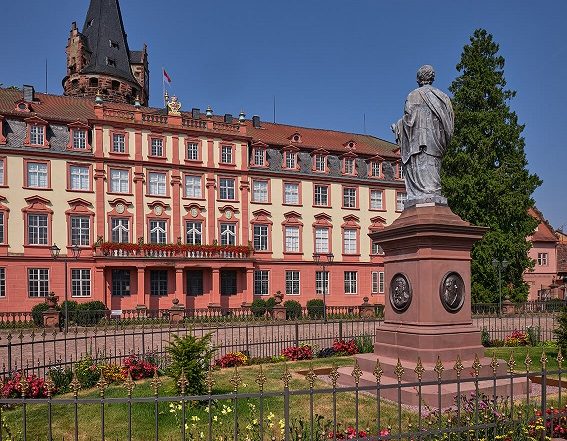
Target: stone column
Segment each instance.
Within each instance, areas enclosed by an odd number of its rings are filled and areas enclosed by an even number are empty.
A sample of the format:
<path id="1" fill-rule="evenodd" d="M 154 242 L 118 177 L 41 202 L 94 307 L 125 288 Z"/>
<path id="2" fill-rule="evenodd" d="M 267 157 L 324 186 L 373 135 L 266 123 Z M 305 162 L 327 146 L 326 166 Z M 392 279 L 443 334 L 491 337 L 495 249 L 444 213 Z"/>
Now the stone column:
<path id="1" fill-rule="evenodd" d="M 138 267 L 137 270 L 137 309 L 146 309 L 147 307 L 145 303 L 145 267 Z"/>
<path id="2" fill-rule="evenodd" d="M 220 269 L 216 268 L 212 268 L 212 277 L 211 290 L 209 296 L 209 308 L 220 307 Z"/>

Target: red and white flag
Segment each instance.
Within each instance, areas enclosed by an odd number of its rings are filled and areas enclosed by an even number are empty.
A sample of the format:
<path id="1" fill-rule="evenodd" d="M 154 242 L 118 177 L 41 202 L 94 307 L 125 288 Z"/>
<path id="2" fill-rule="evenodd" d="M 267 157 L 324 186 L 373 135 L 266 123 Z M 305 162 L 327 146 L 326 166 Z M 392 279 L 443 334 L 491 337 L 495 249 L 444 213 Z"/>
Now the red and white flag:
<path id="1" fill-rule="evenodd" d="M 165 83 L 165 81 L 169 84 L 171 83 L 171 79 L 167 72 L 166 72 L 164 68 L 163 71 L 163 78 Z"/>

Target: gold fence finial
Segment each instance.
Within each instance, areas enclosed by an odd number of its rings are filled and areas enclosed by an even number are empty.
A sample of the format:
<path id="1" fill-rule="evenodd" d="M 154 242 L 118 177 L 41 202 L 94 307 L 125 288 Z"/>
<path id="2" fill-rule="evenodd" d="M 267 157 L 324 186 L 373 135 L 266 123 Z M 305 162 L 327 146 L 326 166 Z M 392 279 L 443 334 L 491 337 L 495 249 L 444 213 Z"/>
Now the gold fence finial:
<path id="1" fill-rule="evenodd" d="M 434 370 L 437 374 L 439 382 L 441 380 L 444 369 L 445 369 L 443 364 L 441 360 L 439 354 L 435 365 Z"/>
<path id="2" fill-rule="evenodd" d="M 284 371 L 282 375 L 281 379 L 283 382 L 285 390 L 289 388 L 290 381 L 292 377 L 291 373 L 289 371 L 287 363 L 284 363 Z"/>
<path id="3" fill-rule="evenodd" d="M 414 369 L 414 373 L 415 372 L 419 382 L 421 382 L 423 377 L 423 373 L 425 372 L 425 368 L 424 368 L 420 357 L 418 357 L 416 368 Z"/>
<path id="4" fill-rule="evenodd" d="M 329 375 L 329 377 L 331 380 L 333 388 L 336 388 L 338 379 L 340 375 L 338 371 L 338 367 L 336 363 L 333 363 L 333 366 L 331 371 Z"/>
<path id="5" fill-rule="evenodd" d="M 460 354 L 458 354 L 457 357 L 455 364 L 453 368 L 456 372 L 457 379 L 459 379 L 464 367 L 461 360 Z"/>
<path id="6" fill-rule="evenodd" d="M 265 383 L 266 383 L 267 379 L 267 378 L 263 371 L 263 367 L 261 363 L 260 366 L 259 372 L 255 380 L 259 387 L 260 391 L 263 391 Z"/>
<path id="7" fill-rule="evenodd" d="M 242 382 L 242 379 L 238 371 L 238 367 L 234 365 L 234 372 L 230 379 L 230 383 L 233 387 L 233 391 L 236 393 L 237 392 L 239 387 Z"/>
<path id="8" fill-rule="evenodd" d="M 401 380 L 405 371 L 404 370 L 399 358 L 399 356 L 397 362 L 395 369 L 394 368 L 394 373 L 396 376 L 398 380 L 398 382 L 401 382 Z"/>
<path id="9" fill-rule="evenodd" d="M 529 372 L 532 364 L 532 359 L 530 355 L 529 350 L 528 350 L 525 358 L 524 363 L 526 367 L 526 371 Z"/>
<path id="10" fill-rule="evenodd" d="M 512 353 L 511 351 L 510 356 L 507 362 L 508 370 L 509 373 L 514 373 L 514 369 L 516 365 L 516 363 L 513 352 Z"/>
<path id="11" fill-rule="evenodd" d="M 373 374 L 375 377 L 378 384 L 381 382 L 381 378 L 383 373 L 383 370 L 380 364 L 379 359 L 378 360 L 377 358 L 375 367 L 373 373 Z"/>
<path id="12" fill-rule="evenodd" d="M 354 379 L 356 387 L 357 386 L 358 386 L 360 382 L 360 379 L 363 373 L 360 367 L 357 359 L 355 357 L 353 369 L 351 375 Z"/>

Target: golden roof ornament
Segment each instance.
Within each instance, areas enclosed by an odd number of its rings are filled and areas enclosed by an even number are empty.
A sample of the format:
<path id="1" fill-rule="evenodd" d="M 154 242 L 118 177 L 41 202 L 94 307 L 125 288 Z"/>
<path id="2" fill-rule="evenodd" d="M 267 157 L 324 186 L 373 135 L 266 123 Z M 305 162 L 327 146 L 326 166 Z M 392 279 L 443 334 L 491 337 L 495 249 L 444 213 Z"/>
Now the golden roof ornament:
<path id="1" fill-rule="evenodd" d="M 180 114 L 181 104 L 178 100 L 178 99 L 175 95 L 167 102 L 167 106 L 168 114 L 173 115 L 179 116 Z"/>

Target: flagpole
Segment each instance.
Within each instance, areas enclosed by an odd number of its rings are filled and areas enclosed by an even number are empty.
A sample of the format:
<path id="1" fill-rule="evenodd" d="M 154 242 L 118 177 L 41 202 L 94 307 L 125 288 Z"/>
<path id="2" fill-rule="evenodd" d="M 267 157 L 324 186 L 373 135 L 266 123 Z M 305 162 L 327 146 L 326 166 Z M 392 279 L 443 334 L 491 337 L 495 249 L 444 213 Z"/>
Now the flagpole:
<path id="1" fill-rule="evenodd" d="M 167 107 L 167 103 L 165 99 L 165 70 L 163 66 L 162 67 L 162 95 L 164 102 L 164 107 Z"/>

